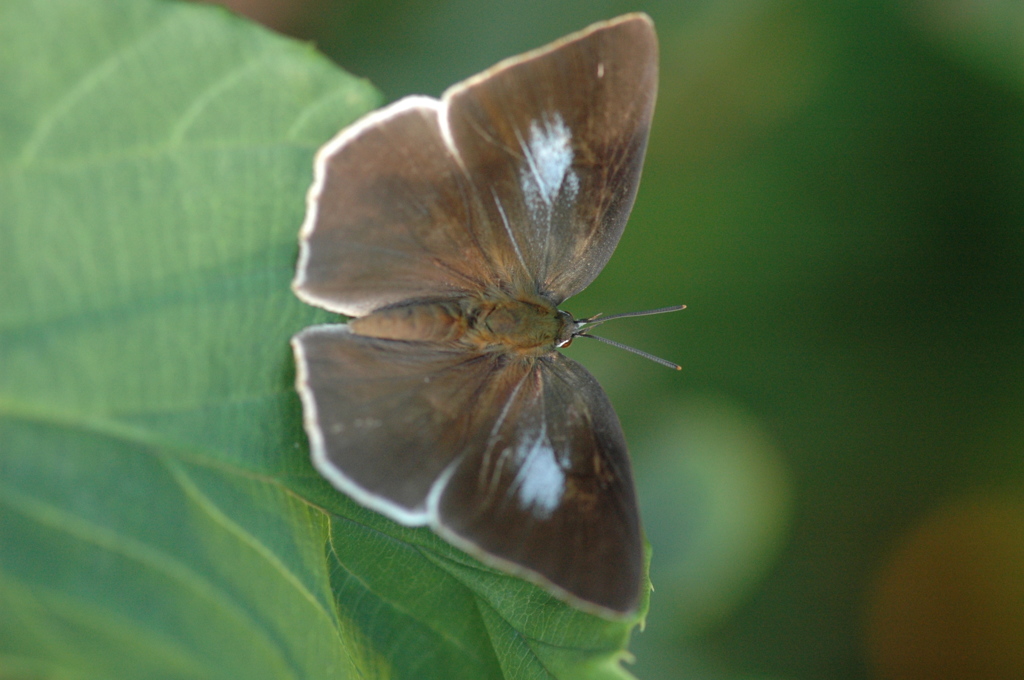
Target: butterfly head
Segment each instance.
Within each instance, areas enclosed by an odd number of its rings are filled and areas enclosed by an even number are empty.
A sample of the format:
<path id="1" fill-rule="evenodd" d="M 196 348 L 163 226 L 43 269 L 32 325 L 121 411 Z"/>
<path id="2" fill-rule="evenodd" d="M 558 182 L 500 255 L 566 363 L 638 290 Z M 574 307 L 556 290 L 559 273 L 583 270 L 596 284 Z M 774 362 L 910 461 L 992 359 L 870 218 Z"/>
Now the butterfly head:
<path id="1" fill-rule="evenodd" d="M 557 313 L 561 323 L 561 327 L 555 340 L 555 348 L 561 348 L 568 347 L 572 342 L 581 332 L 587 320 L 577 320 L 568 312 L 559 309 Z"/>

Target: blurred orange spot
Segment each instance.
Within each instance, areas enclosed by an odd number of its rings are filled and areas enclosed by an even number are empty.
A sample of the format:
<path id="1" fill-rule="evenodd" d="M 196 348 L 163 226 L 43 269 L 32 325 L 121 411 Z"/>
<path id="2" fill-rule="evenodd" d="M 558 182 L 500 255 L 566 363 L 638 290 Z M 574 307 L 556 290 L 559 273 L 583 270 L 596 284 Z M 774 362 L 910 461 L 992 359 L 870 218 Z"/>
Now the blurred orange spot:
<path id="1" fill-rule="evenodd" d="M 999 679 L 1024 679 L 1024 497 L 992 494 L 958 500 L 932 514 L 898 546 L 876 581 L 869 605 L 867 638 L 868 652 L 878 677 L 888 680 Z"/>

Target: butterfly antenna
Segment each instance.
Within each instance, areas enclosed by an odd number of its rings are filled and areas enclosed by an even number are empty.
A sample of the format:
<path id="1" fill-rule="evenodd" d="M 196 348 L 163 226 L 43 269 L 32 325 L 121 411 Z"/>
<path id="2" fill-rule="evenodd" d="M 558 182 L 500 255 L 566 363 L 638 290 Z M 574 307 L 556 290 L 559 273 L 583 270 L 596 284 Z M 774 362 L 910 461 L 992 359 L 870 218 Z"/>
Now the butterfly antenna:
<path id="1" fill-rule="evenodd" d="M 606 316 L 604 316 L 600 313 L 586 319 L 580 319 L 577 323 L 591 326 L 592 327 L 599 325 L 611 320 L 624 318 L 645 316 L 680 311 L 685 309 L 687 305 L 677 305 L 657 309 L 622 313 Z"/>
<path id="2" fill-rule="evenodd" d="M 676 370 L 681 370 L 682 366 L 661 358 L 649 353 L 613 340 L 599 336 L 591 335 L 582 331 L 575 336 L 580 337 L 591 338 L 638 355 L 666 367 Z"/>
<path id="3" fill-rule="evenodd" d="M 590 334 L 586 332 L 591 328 L 611 320 L 624 318 L 644 316 L 684 310 L 685 304 L 655 309 L 623 313 L 606 316 L 599 314 L 576 322 L 577 331 L 572 334 L 576 337 L 582 337 L 591 338 L 638 355 L 659 364 L 675 370 L 681 370 L 681 366 L 646 352 L 606 338 Z"/>

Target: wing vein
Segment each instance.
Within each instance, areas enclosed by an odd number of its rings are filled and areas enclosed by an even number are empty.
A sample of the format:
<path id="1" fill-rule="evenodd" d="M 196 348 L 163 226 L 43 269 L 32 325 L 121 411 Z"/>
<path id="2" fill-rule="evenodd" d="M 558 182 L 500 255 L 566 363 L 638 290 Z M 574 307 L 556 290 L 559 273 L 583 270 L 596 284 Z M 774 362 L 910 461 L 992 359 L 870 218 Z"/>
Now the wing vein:
<path id="1" fill-rule="evenodd" d="M 485 497 L 490 497 L 497 485 L 507 456 L 503 450 L 495 464 L 491 466 L 491 459 L 498 436 L 498 432 L 507 418 L 509 412 L 527 378 L 531 375 L 532 371 L 527 371 L 518 382 L 504 405 L 489 434 L 487 445 L 484 452 L 483 461 L 481 465 L 479 482 L 482 488 L 486 489 Z M 486 481 L 482 477 L 491 469 L 490 479 Z"/>
<path id="2" fill-rule="evenodd" d="M 504 228 L 512 244 L 518 259 L 525 271 L 529 271 L 524 257 L 512 229 L 504 209 L 496 192 L 492 186 L 491 191 L 496 206 L 501 217 Z"/>

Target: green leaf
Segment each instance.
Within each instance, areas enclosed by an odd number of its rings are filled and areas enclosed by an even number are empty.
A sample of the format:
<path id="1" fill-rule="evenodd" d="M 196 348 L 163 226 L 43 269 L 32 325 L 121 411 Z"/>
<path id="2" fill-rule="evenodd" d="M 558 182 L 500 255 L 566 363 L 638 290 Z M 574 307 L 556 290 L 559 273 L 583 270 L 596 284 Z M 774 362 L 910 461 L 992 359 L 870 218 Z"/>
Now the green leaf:
<path id="1" fill-rule="evenodd" d="M 609 622 L 577 612 L 531 585 L 483 566 L 425 530 L 401 527 L 353 503 L 317 476 L 309 463 L 288 340 L 296 330 L 331 317 L 297 301 L 289 290 L 313 153 L 336 131 L 380 102 L 374 88 L 341 72 L 313 50 L 211 7 L 138 0 L 17 0 L 0 7 L 0 676 L 82 678 L 626 678 L 619 664 L 635 621 Z"/>

